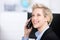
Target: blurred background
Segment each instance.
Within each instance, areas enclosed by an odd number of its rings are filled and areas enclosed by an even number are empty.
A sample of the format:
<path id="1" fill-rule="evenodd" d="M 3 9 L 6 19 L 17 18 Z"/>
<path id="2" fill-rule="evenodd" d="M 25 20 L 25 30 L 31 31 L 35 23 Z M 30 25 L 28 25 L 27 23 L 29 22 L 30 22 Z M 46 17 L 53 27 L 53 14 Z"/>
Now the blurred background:
<path id="1" fill-rule="evenodd" d="M 28 16 L 29 15 L 30 15 L 32 11 L 32 5 L 36 3 L 38 3 L 43 4 L 51 9 L 53 14 L 56 15 L 54 17 L 54 21 L 52 23 L 54 24 L 50 24 L 55 27 L 52 27 L 53 29 L 60 38 L 60 33 L 59 28 L 60 30 L 59 26 L 60 28 L 60 17 L 59 19 L 60 15 L 60 0 L 0 0 L 0 40 L 21 40 L 22 36 L 23 38 L 24 32 L 24 26 Z M 33 34 L 33 36 L 34 36 L 34 35 Z M 31 37 L 31 36 L 30 35 L 30 37 Z M 29 13 L 30 13 L 30 14 L 29 14 Z"/>

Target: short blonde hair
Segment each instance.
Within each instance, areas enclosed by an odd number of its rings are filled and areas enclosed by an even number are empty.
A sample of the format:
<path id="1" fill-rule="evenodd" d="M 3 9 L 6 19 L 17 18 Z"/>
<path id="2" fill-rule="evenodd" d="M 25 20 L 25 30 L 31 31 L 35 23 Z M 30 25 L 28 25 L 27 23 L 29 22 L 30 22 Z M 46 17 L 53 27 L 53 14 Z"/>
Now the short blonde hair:
<path id="1" fill-rule="evenodd" d="M 47 7 L 41 4 L 34 4 L 32 8 L 32 13 L 34 10 L 34 9 L 38 8 L 43 9 L 44 14 L 45 18 L 47 15 L 49 18 L 49 20 L 47 21 L 49 25 L 50 25 L 53 19 L 53 15 L 51 10 Z"/>

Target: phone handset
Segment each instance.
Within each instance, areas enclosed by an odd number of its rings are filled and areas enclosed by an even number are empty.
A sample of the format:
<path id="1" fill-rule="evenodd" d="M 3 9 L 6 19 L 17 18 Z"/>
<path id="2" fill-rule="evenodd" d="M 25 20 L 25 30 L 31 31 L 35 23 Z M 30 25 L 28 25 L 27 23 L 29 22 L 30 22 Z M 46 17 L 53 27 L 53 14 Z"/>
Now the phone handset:
<path id="1" fill-rule="evenodd" d="M 33 27 L 32 21 L 30 20 L 27 25 L 27 27 L 29 30 L 32 26 Z"/>

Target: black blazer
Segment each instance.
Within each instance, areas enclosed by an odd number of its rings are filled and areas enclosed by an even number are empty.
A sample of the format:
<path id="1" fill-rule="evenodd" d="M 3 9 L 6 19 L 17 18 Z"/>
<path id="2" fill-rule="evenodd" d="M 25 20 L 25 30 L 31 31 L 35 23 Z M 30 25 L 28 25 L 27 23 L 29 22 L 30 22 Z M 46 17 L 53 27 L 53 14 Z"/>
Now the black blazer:
<path id="1" fill-rule="evenodd" d="M 41 38 L 41 40 L 59 40 L 58 36 L 57 36 L 51 28 L 49 28 L 49 29 L 45 31 Z"/>

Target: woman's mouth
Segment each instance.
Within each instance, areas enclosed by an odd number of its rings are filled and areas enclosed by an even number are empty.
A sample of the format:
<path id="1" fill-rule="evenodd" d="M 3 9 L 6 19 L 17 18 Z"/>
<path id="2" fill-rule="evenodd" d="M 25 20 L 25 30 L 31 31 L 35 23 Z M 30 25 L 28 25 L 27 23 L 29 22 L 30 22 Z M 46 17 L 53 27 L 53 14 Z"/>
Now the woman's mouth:
<path id="1" fill-rule="evenodd" d="M 32 23 L 37 24 L 39 23 L 39 21 L 35 21 Z"/>

